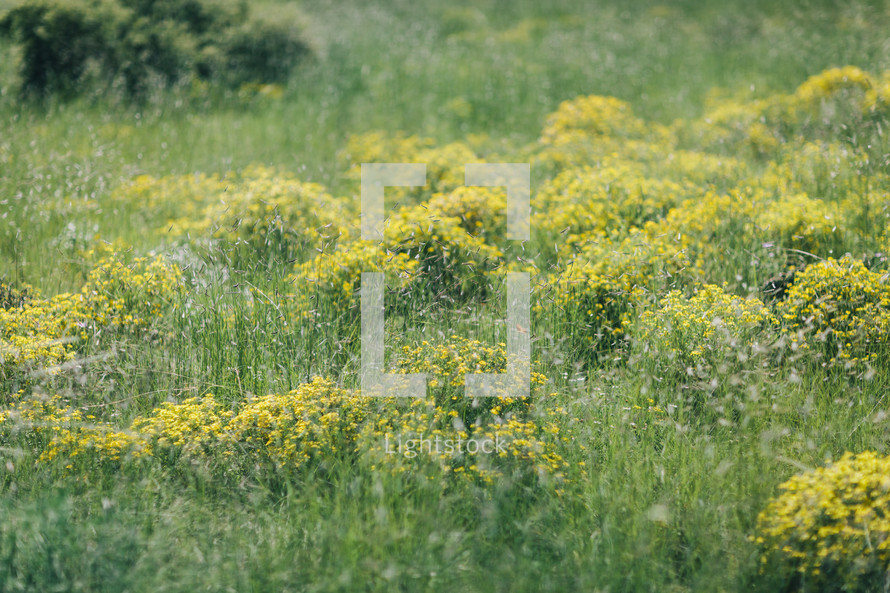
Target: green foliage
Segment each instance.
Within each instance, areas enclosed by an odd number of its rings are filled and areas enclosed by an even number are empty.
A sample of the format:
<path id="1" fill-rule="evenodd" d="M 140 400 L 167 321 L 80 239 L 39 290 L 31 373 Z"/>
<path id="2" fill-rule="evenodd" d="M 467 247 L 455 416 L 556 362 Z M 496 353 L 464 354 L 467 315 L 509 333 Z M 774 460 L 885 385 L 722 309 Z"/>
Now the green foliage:
<path id="1" fill-rule="evenodd" d="M 23 5 L 7 13 L 0 22 L 0 32 L 13 37 L 21 44 L 23 51 L 21 68 L 22 90 L 28 92 L 73 92 L 77 84 L 85 75 L 91 60 L 102 59 L 105 49 L 103 34 L 103 5 L 90 6 L 84 3 L 56 4 L 35 2 Z"/>
<path id="2" fill-rule="evenodd" d="M 764 551 L 762 557 L 763 569 L 793 571 L 807 590 L 820 591 L 840 590 L 852 593 L 875 591 L 876 583 L 885 583 L 890 570 L 890 466 L 890 458 L 868 451 L 855 455 L 847 453 L 840 459 L 826 466 L 795 475 L 780 486 L 781 492 L 757 518 L 758 535 L 752 538 Z"/>
<path id="3" fill-rule="evenodd" d="M 655 370 L 663 376 L 692 374 L 694 368 L 701 372 L 713 372 L 736 357 L 747 359 L 758 346 L 758 340 L 770 335 L 762 330 L 777 323 L 767 308 L 758 299 L 745 299 L 728 294 L 720 286 L 704 285 L 689 299 L 679 291 L 673 291 L 660 299 L 657 310 L 644 311 L 639 317 L 636 339 L 645 356 L 651 359 Z M 725 374 L 728 369 L 724 367 L 720 372 Z"/>
<path id="4" fill-rule="evenodd" d="M 221 76 L 231 85 L 253 82 L 272 83 L 280 83 L 286 81 L 294 65 L 311 56 L 312 50 L 302 30 L 298 15 L 285 15 L 293 17 L 282 20 L 280 11 L 273 14 L 258 14 L 240 26 L 231 28 L 222 43 L 224 50 L 224 57 L 217 74 Z"/>
<path id="5" fill-rule="evenodd" d="M 217 81 L 231 88 L 249 82 L 261 83 L 282 82 L 289 77 L 295 65 L 312 53 L 297 14 L 276 12 L 274 17 L 251 15 L 246 2 L 230 3 L 208 0 L 77 0 L 73 2 L 59 2 L 51 0 L 31 0 L 7 12 L 0 22 L 0 33 L 15 40 L 22 47 L 21 88 L 24 94 L 41 96 L 56 93 L 72 96 L 93 86 L 119 88 L 130 97 L 143 96 L 154 88 L 167 88 L 198 80 Z"/>
<path id="6" fill-rule="evenodd" d="M 841 361 L 851 364 L 877 360 L 884 351 L 890 325 L 890 288 L 887 275 L 867 269 L 863 263 L 847 256 L 838 260 L 830 259 L 809 266 L 801 272 L 797 273 L 784 301 L 779 305 L 778 310 L 793 344 L 803 348 L 812 347 L 821 350 L 830 358 L 830 362 Z"/>
<path id="7" fill-rule="evenodd" d="M 0 280 L 0 308 L 4 309 L 19 308 L 23 306 L 31 297 L 30 292 L 26 287 L 20 288 L 4 281 Z"/>

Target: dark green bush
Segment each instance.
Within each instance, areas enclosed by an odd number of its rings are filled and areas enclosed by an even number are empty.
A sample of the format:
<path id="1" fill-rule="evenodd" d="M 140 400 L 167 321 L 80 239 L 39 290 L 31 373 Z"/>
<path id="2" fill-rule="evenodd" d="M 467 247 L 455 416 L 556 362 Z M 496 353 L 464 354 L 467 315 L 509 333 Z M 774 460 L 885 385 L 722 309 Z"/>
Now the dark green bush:
<path id="1" fill-rule="evenodd" d="M 277 14 L 275 20 L 252 18 L 246 2 L 216 2 L 212 0 L 29 0 L 0 17 L 0 33 L 21 45 L 21 89 L 25 95 L 74 94 L 90 88 L 120 87 L 128 96 L 139 97 L 151 90 L 185 84 L 197 79 L 233 86 L 249 83 L 281 82 L 290 76 L 295 65 L 312 53 L 299 20 L 292 14 Z"/>
<path id="2" fill-rule="evenodd" d="M 0 32 L 7 36 L 12 36 L 22 45 L 22 61 L 21 65 L 22 89 L 27 92 L 70 92 L 83 77 L 91 60 L 99 58 L 105 50 L 102 29 L 103 20 L 100 7 L 90 10 L 82 3 L 73 2 L 64 4 L 29 3 L 12 10 L 0 20 Z"/>
<path id="3" fill-rule="evenodd" d="M 230 86 L 250 82 L 283 82 L 289 75 L 293 64 L 309 56 L 311 52 L 309 45 L 304 41 L 301 29 L 295 27 L 293 22 L 275 20 L 267 18 L 254 18 L 233 29 L 224 44 L 224 73 Z"/>

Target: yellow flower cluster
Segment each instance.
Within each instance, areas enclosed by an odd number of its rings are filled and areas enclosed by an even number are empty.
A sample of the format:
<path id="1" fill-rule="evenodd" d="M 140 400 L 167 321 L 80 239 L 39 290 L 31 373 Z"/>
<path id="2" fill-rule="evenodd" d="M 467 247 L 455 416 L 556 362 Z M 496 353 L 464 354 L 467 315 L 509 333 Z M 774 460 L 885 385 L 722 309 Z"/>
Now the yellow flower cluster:
<path id="1" fill-rule="evenodd" d="M 427 164 L 427 178 L 430 189 L 435 192 L 448 192 L 464 185 L 465 177 L 464 164 L 476 162 L 480 160 L 473 149 L 464 142 L 454 142 L 440 147 L 433 147 L 419 151 L 416 155 L 416 162 Z"/>
<path id="2" fill-rule="evenodd" d="M 156 457 L 161 454 L 191 458 L 217 456 L 245 463 L 268 462 L 276 467 L 297 470 L 313 459 L 321 461 L 337 453 L 351 451 L 372 400 L 338 388 L 329 380 L 318 378 L 287 394 L 263 396 L 246 402 L 236 411 L 226 408 L 210 395 L 177 403 L 166 402 L 146 416 L 136 418 L 127 430 L 121 430 L 64 405 L 60 396 L 22 398 L 0 413 L 0 438 L 6 432 L 26 432 L 35 436 L 30 440 L 37 450 L 43 448 L 38 461 L 62 459 L 69 463 L 76 458 L 92 457 L 104 461 Z"/>
<path id="3" fill-rule="evenodd" d="M 33 292 L 33 288 L 29 286 L 16 287 L 5 282 L 0 281 L 0 308 L 5 309 L 16 308 L 20 308 L 30 299 Z"/>
<path id="4" fill-rule="evenodd" d="M 814 141 L 792 142 L 785 147 L 782 162 L 791 167 L 796 181 L 808 184 L 812 187 L 828 188 L 832 186 L 838 187 L 843 186 L 857 192 L 862 189 L 860 176 L 862 171 L 867 165 L 868 157 L 856 151 L 850 146 L 837 141 Z M 877 179 L 877 185 L 882 185 L 885 180 Z"/>
<path id="5" fill-rule="evenodd" d="M 464 165 L 481 159 L 531 162 L 543 180 L 532 198 L 533 252 L 506 267 L 548 271 L 541 279 L 537 311 L 562 316 L 566 326 L 596 347 L 616 340 L 632 304 L 632 292 L 692 287 L 708 274 L 736 263 L 741 251 L 768 245 L 780 254 L 789 249 L 824 255 L 849 250 L 853 229 L 868 226 L 881 211 L 881 198 L 872 191 L 862 200 L 852 184 L 867 158 L 841 139 L 812 133 L 811 116 L 798 121 L 797 115 L 847 100 L 850 92 L 872 98 L 856 104 L 861 116 L 886 104 L 889 73 L 876 78 L 853 67 L 829 70 L 804 82 L 794 93 L 752 100 L 713 94 L 703 119 L 663 126 L 637 118 L 628 103 L 612 97 L 584 96 L 563 103 L 547 119 L 538 142 L 519 148 L 496 147 L 481 136 L 441 146 L 423 137 L 375 132 L 353 136 L 338 156 L 354 182 L 359 180 L 361 162 L 426 162 L 428 185 L 421 188 L 388 188 L 385 237 L 380 245 L 360 241 L 356 231 L 360 218 L 357 199 L 332 197 L 321 186 L 301 181 L 285 172 L 258 166 L 224 176 L 139 177 L 116 193 L 120 199 L 140 202 L 144 210 L 158 212 L 157 228 L 178 235 L 221 237 L 258 246 L 290 246 L 298 251 L 290 296 L 298 316 L 355 314 L 361 271 L 389 271 L 388 286 L 414 296 L 484 299 L 487 283 L 479 278 L 505 266 L 505 189 L 464 187 Z M 811 192 L 844 181 L 844 200 L 828 201 Z M 680 147 L 704 143 L 705 151 Z M 761 160 L 749 159 L 751 147 Z"/>
<path id="6" fill-rule="evenodd" d="M 504 343 L 486 345 L 479 341 L 452 335 L 445 343 L 437 344 L 424 341 L 412 346 L 403 345 L 395 364 L 395 371 L 401 373 L 424 373 L 429 374 L 427 384 L 437 405 L 454 414 L 469 425 L 482 415 L 499 415 L 513 411 L 527 411 L 531 403 L 528 398 L 501 398 L 497 397 L 483 398 L 477 401 L 465 397 L 465 375 L 480 373 L 504 373 L 507 365 L 506 347 Z M 532 372 L 531 377 L 532 385 L 544 385 L 547 380 L 543 374 Z"/>
<path id="7" fill-rule="evenodd" d="M 359 432 L 371 405 L 371 399 L 338 388 L 329 380 L 318 378 L 284 395 L 266 395 L 245 403 L 227 426 L 228 437 L 249 453 L 270 461 L 277 467 L 299 468 L 312 461 L 323 463 L 330 462 L 335 456 L 352 453 Z"/>
<path id="8" fill-rule="evenodd" d="M 765 549 L 762 559 L 765 570 L 771 559 L 778 561 L 803 575 L 812 590 L 872 591 L 874 583 L 883 582 L 890 565 L 890 458 L 870 451 L 855 455 L 847 452 L 840 460 L 821 468 L 794 476 L 780 486 L 781 493 L 758 515 L 756 542 Z"/>
<path id="9" fill-rule="evenodd" d="M 126 330 L 146 326 L 168 308 L 181 288 L 179 268 L 159 256 L 154 258 L 134 258 L 128 264 L 114 257 L 102 258 L 88 276 L 87 281 L 79 293 L 65 293 L 49 298 L 41 298 L 36 293 L 7 299 L 0 311 L 0 376 L 10 377 L 17 367 L 34 365 L 51 366 L 72 359 L 74 355 L 74 342 L 79 339 L 86 339 L 101 329 L 112 327 Z"/>
<path id="10" fill-rule="evenodd" d="M 70 469 L 77 459 L 91 460 L 96 459 L 106 462 L 119 462 L 125 459 L 137 459 L 152 455 L 151 446 L 145 439 L 130 432 L 116 430 L 105 423 L 94 426 L 78 424 L 67 426 L 56 426 L 53 438 L 41 454 L 38 461 L 48 461 L 58 458 L 64 458 L 67 462 L 66 468 Z"/>
<path id="11" fill-rule="evenodd" d="M 408 136 L 401 132 L 388 133 L 379 131 L 353 135 L 348 140 L 345 148 L 338 156 L 340 161 L 349 168 L 350 176 L 360 180 L 360 167 L 362 163 L 411 162 L 422 162 L 415 159 L 416 155 L 422 151 L 434 147 L 435 143 L 432 139 L 415 136 Z"/>
<path id="12" fill-rule="evenodd" d="M 291 279 L 295 290 L 294 300 L 300 315 L 305 316 L 318 312 L 323 305 L 326 315 L 337 317 L 356 307 L 362 272 L 386 272 L 393 278 L 386 283 L 389 290 L 406 289 L 417 295 L 446 294 L 456 296 L 475 291 L 479 276 L 497 266 L 501 254 L 496 236 L 504 234 L 506 225 L 504 192 L 495 189 L 463 187 L 446 194 L 436 194 L 428 201 L 418 205 L 399 208 L 387 221 L 382 244 L 359 240 L 344 240 L 331 249 L 317 254 L 314 259 L 298 264 Z"/>
<path id="13" fill-rule="evenodd" d="M 688 257 L 688 247 L 681 237 L 653 232 L 654 223 L 649 222 L 641 229 L 632 229 L 623 239 L 613 239 L 603 234 L 591 236 L 583 246 L 583 251 L 565 265 L 564 269 L 549 276 L 545 289 L 535 305 L 537 311 L 570 335 L 582 334 L 583 343 L 574 345 L 579 348 L 590 348 L 593 352 L 611 348 L 622 335 L 633 306 L 639 302 L 646 289 L 672 286 L 679 277 L 696 278 L 699 272 Z"/>
<path id="14" fill-rule="evenodd" d="M 555 411 L 544 422 L 518 418 L 517 412 L 529 412 L 529 405 L 508 411 L 516 402 L 491 398 L 500 405 L 483 423 L 482 418 L 467 426 L 456 411 L 447 409 L 426 398 L 409 402 L 370 398 L 339 388 L 328 379 L 317 378 L 284 395 L 272 394 L 248 400 L 234 410 L 221 405 L 211 394 L 177 403 L 164 403 L 146 416 L 136 418 L 128 429 L 121 430 L 65 405 L 60 396 L 20 398 L 0 414 L 0 443 L 10 435 L 30 435 L 27 439 L 41 462 L 58 461 L 70 469 L 77 460 L 117 463 L 141 459 L 212 459 L 230 468 L 240 464 L 253 467 L 258 463 L 286 472 L 326 466 L 338 458 L 351 462 L 360 454 L 398 474 L 404 471 L 414 455 L 393 454 L 390 440 L 418 435 L 440 440 L 441 449 L 427 452 L 421 459 L 434 459 L 445 474 L 489 483 L 503 471 L 529 471 L 532 476 L 546 475 L 561 478 L 565 463 L 558 452 L 560 436 Z M 468 451 L 460 447 L 446 450 L 445 440 L 458 441 L 492 442 L 481 451 Z"/>
<path id="15" fill-rule="evenodd" d="M 83 312 L 83 301 L 80 295 L 63 294 L 50 299 L 27 300 L 22 306 L 0 309 L 0 370 L 4 379 L 8 379 L 23 367 L 38 366 L 52 366 L 73 358 L 74 354 L 72 343 L 81 332 L 85 332 L 89 316 Z"/>
<path id="16" fill-rule="evenodd" d="M 879 346 L 885 344 L 890 331 L 890 286 L 887 275 L 871 271 L 860 261 L 845 257 L 839 260 L 830 259 L 811 265 L 797 273 L 784 301 L 778 306 L 778 313 L 794 343 L 808 344 L 823 343 L 832 361 L 837 359 L 852 362 L 877 358 L 880 351 Z"/>
<path id="17" fill-rule="evenodd" d="M 488 244 L 497 244 L 504 241 L 506 230 L 506 188 L 472 187 L 462 186 L 450 192 L 434 194 L 425 205 L 428 211 L 423 218 L 434 220 L 437 224 L 444 217 L 454 220 L 469 234 L 475 236 L 483 235 Z"/>
<path id="18" fill-rule="evenodd" d="M 809 78 L 797 88 L 791 96 L 785 99 L 787 106 L 787 113 L 795 122 L 806 116 L 817 117 L 824 115 L 835 115 L 831 112 L 832 102 L 840 100 L 850 103 L 859 111 L 864 112 L 876 107 L 879 102 L 886 104 L 887 97 L 879 97 L 878 92 L 883 90 L 876 86 L 872 76 L 854 66 L 828 69 Z"/>
<path id="19" fill-rule="evenodd" d="M 180 269 L 160 256 L 152 258 L 138 257 L 127 263 L 113 256 L 99 260 L 98 264 L 88 275 L 87 282 L 81 292 L 88 306 L 90 318 L 97 323 L 103 325 L 111 324 L 123 327 L 137 327 L 146 325 L 172 305 L 172 301 L 182 288 Z"/>
<path id="20" fill-rule="evenodd" d="M 541 137 L 542 142 L 549 144 L 560 144 L 570 140 L 574 133 L 580 133 L 586 136 L 596 136 L 630 138 L 640 138 L 645 136 L 648 130 L 645 122 L 634 115 L 629 104 L 616 98 L 592 95 L 578 98 L 561 103 L 556 111 L 547 118 Z"/>
<path id="21" fill-rule="evenodd" d="M 137 205 L 141 211 L 151 214 L 153 218 L 149 223 L 155 225 L 154 229 L 159 233 L 167 232 L 174 221 L 185 219 L 193 221 L 201 220 L 200 215 L 209 202 L 219 203 L 225 197 L 228 185 L 226 179 L 202 173 L 197 173 L 192 175 L 167 176 L 159 178 L 148 175 L 139 175 L 114 190 L 111 196 L 112 203 L 118 205 Z"/>
<path id="22" fill-rule="evenodd" d="M 675 237 L 676 243 L 685 246 L 687 257 L 697 269 L 709 265 L 722 264 L 727 255 L 752 244 L 759 245 L 765 243 L 812 252 L 828 251 L 840 241 L 842 233 L 838 228 L 843 222 L 836 206 L 800 193 L 783 193 L 776 197 L 772 191 L 749 185 L 725 192 L 705 191 L 697 197 L 685 200 L 670 210 L 663 219 L 648 223 L 644 228 L 653 241 L 664 236 Z"/>
<path id="23" fill-rule="evenodd" d="M 333 197 L 319 184 L 300 181 L 290 173 L 255 164 L 236 174 L 220 177 L 201 174 L 161 177 L 140 176 L 116 191 L 112 199 L 138 205 L 141 211 L 152 213 L 158 234 L 186 237 L 193 239 L 223 238 L 233 242 L 241 240 L 257 248 L 280 247 L 287 241 L 299 248 L 320 248 L 335 243 L 339 237 L 353 233 L 358 217 L 353 204 L 346 200 Z"/>
<path id="24" fill-rule="evenodd" d="M 314 259 L 298 264 L 290 282 L 294 288 L 293 303 L 299 317 L 321 317 L 327 319 L 336 319 L 348 312 L 356 313 L 362 272 L 382 272 L 387 274 L 387 290 L 396 290 L 406 288 L 414 277 L 419 263 L 404 253 L 386 252 L 374 243 L 363 241 L 341 243 L 331 250 L 320 253 Z"/>
<path id="25" fill-rule="evenodd" d="M 446 293 L 456 297 L 469 292 L 476 293 L 480 283 L 479 278 L 499 264 L 502 253 L 497 240 L 492 243 L 487 242 L 492 237 L 479 232 L 479 227 L 475 227 L 472 234 L 467 230 L 468 220 L 482 220 L 482 215 L 472 212 L 472 205 L 465 196 L 474 194 L 465 190 L 453 198 L 439 197 L 438 204 L 447 207 L 456 216 L 450 216 L 434 209 L 436 204 L 428 203 L 409 208 L 404 208 L 394 213 L 385 230 L 384 245 L 388 251 L 403 254 L 417 262 L 416 274 L 411 282 L 419 289 L 434 293 Z M 490 219 L 503 212 L 488 208 L 484 218 Z"/>
<path id="26" fill-rule="evenodd" d="M 440 386 L 440 380 L 445 386 L 460 387 L 464 386 L 464 375 L 468 373 L 482 373 L 503 372 L 506 365 L 506 355 L 505 344 L 501 343 L 494 346 L 487 346 L 479 341 L 452 335 L 447 343 L 438 345 L 426 341 L 414 346 L 403 346 L 397 364 L 399 371 L 406 373 L 428 373 L 436 376 L 427 383 L 433 388 Z"/>
<path id="27" fill-rule="evenodd" d="M 210 395 L 189 399 L 178 404 L 166 403 L 146 417 L 134 420 L 131 430 L 151 442 L 155 450 L 174 450 L 189 456 L 222 455 L 234 462 L 253 463 L 259 461 L 296 471 L 313 460 L 323 462 L 333 455 L 351 450 L 370 403 L 368 399 L 338 388 L 329 380 L 317 378 L 286 394 L 270 394 L 247 401 L 236 410 L 226 409 Z"/>
<path id="28" fill-rule="evenodd" d="M 61 396 L 57 395 L 52 396 L 34 395 L 30 397 L 24 397 L 24 391 L 20 390 L 12 396 L 12 404 L 0 413 L 0 423 L 4 424 L 7 431 L 11 427 L 21 430 L 25 430 L 36 436 L 45 435 L 58 431 L 59 427 L 83 420 L 82 413 L 65 405 Z"/>
<path id="29" fill-rule="evenodd" d="M 151 453 L 145 442 L 137 436 L 130 433 L 117 430 L 106 424 L 95 422 L 95 418 L 65 404 L 60 395 L 51 396 L 35 395 L 24 397 L 21 391 L 14 396 L 12 404 L 0 413 L 0 442 L 9 437 L 23 439 L 34 451 L 41 451 L 37 461 L 46 462 L 63 456 L 69 462 L 79 457 L 83 458 L 119 461 L 122 456 L 128 455 L 135 458 Z"/>
<path id="30" fill-rule="evenodd" d="M 701 365 L 712 366 L 723 359 L 729 354 L 750 347 L 760 329 L 778 323 L 766 306 L 757 299 L 746 299 L 726 293 L 723 288 L 713 285 L 704 285 L 691 298 L 687 298 L 679 291 L 673 291 L 659 301 L 658 310 L 646 311 L 640 316 L 635 336 L 639 342 L 637 347 L 663 365 L 662 372 L 672 368 L 682 373 L 686 368 Z"/>
<path id="31" fill-rule="evenodd" d="M 209 394 L 203 397 L 187 399 L 180 403 L 164 402 L 147 416 L 138 418 L 132 423 L 131 430 L 146 439 L 154 441 L 157 449 L 179 448 L 187 455 L 200 455 L 208 453 L 217 447 L 219 442 L 225 435 L 226 423 L 232 415 L 231 410 L 226 410 Z"/>
<path id="32" fill-rule="evenodd" d="M 838 240 L 840 234 L 837 230 L 842 221 L 839 210 L 835 204 L 812 198 L 802 193 L 788 194 L 766 205 L 754 215 L 755 234 L 785 246 L 810 252 L 822 252 L 827 247 L 832 247 Z"/>
<path id="33" fill-rule="evenodd" d="M 780 94 L 761 99 L 743 98 L 732 100 L 712 101 L 710 107 L 703 118 L 692 126 L 693 135 L 707 147 L 734 150 L 760 156 L 774 155 L 786 141 L 800 135 L 809 135 L 824 130 L 836 131 L 852 123 L 858 124 L 876 116 L 886 116 L 890 111 L 890 86 L 887 72 L 876 78 L 854 66 L 826 70 L 809 78 L 789 95 Z"/>
<path id="34" fill-rule="evenodd" d="M 398 402 L 385 401 L 387 413 L 373 416 L 363 430 L 360 441 L 362 457 L 369 460 L 372 470 L 383 470 L 395 475 L 406 473 L 425 476 L 429 479 L 466 481 L 491 485 L 497 479 L 506 476 L 563 481 L 567 463 L 558 452 L 564 444 L 555 416 L 561 411 L 555 410 L 543 418 L 522 418 L 517 412 L 477 420 L 471 424 L 463 423 L 456 411 L 447 409 L 428 399 L 413 400 L 407 407 L 400 407 Z"/>
<path id="35" fill-rule="evenodd" d="M 532 226 L 536 233 L 540 233 L 553 241 L 576 243 L 589 233 L 597 231 L 613 232 L 641 226 L 646 222 L 664 217 L 670 209 L 682 201 L 698 195 L 704 190 L 697 184 L 643 176 L 640 165 L 624 160 L 607 167 L 568 168 L 540 188 L 532 202 L 533 211 Z"/>
<path id="36" fill-rule="evenodd" d="M 851 194 L 846 202 L 829 202 L 806 192 L 829 184 L 839 185 L 838 171 L 851 181 L 865 159 L 850 146 L 796 137 L 787 141 L 789 100 L 783 95 L 760 101 L 711 100 L 709 112 L 701 122 L 677 122 L 669 128 L 645 124 L 633 116 L 627 104 L 611 98 L 584 97 L 565 103 L 551 116 L 538 146 L 529 150 L 529 157 L 549 175 L 533 197 L 533 227 L 537 239 L 547 244 L 535 266 L 549 271 L 535 307 L 553 320 L 561 316 L 569 335 L 585 334 L 587 343 L 576 346 L 598 349 L 616 342 L 634 305 L 633 295 L 694 286 L 713 274 L 724 281 L 727 265 L 738 265 L 739 254 L 748 250 L 796 250 L 825 255 L 847 248 L 854 234 L 877 211 L 873 199 L 867 203 Z M 678 138 L 700 142 L 703 134 L 715 135 L 705 146 L 736 154 L 726 157 L 679 148 Z M 749 149 L 721 137 L 740 133 L 757 145 L 756 154 L 773 159 L 751 163 Z M 842 84 L 826 84 L 824 93 L 833 97 Z M 838 79 L 837 73 L 828 71 L 821 79 Z M 807 97 L 806 83 L 797 95 Z M 857 78 L 849 72 L 839 77 Z"/>
<path id="37" fill-rule="evenodd" d="M 403 188 L 393 187 L 386 190 L 387 198 L 392 197 L 401 203 L 416 202 L 418 197 L 436 192 L 446 193 L 464 185 L 464 165 L 481 160 L 472 147 L 464 142 L 455 142 L 438 147 L 432 139 L 415 136 L 407 136 L 401 133 L 390 134 L 378 131 L 351 136 L 344 151 L 339 154 L 339 160 L 347 171 L 347 177 L 357 182 L 361 176 L 361 163 L 424 163 L 427 168 L 427 185 L 422 188 Z"/>
<path id="38" fill-rule="evenodd" d="M 802 193 L 783 192 L 776 197 L 776 186 L 789 188 L 787 177 L 779 174 L 764 183 L 775 184 L 772 189 L 751 184 L 720 192 L 691 185 L 681 186 L 673 182 L 659 181 L 650 185 L 665 202 L 642 197 L 644 192 L 626 191 L 631 199 L 625 202 L 620 194 L 602 194 L 595 202 L 583 203 L 585 177 L 579 177 L 576 169 L 567 169 L 544 187 L 535 199 L 548 206 L 561 200 L 566 203 L 567 217 L 544 208 L 537 220 L 551 237 L 560 225 L 563 242 L 577 253 L 560 272 L 550 276 L 548 284 L 553 290 L 545 293 L 541 309 L 575 312 L 566 316 L 568 324 L 587 333 L 589 343 L 601 344 L 621 334 L 623 320 L 632 305 L 634 290 L 656 290 L 694 285 L 710 270 L 719 269 L 730 255 L 751 244 L 772 244 L 815 252 L 826 251 L 840 241 L 839 225 L 841 217 L 835 206 Z M 638 188 L 646 187 L 646 178 L 637 177 Z M 608 183 L 609 192 L 621 184 Z"/>
<path id="39" fill-rule="evenodd" d="M 767 155 L 775 151 L 781 145 L 772 130 L 763 123 L 765 118 L 764 114 L 771 104 L 766 100 L 759 100 L 750 98 L 738 100 L 716 100 L 713 96 L 707 106 L 708 108 L 703 118 L 692 125 L 692 133 L 703 146 L 711 148 L 724 148 L 758 156 Z"/>

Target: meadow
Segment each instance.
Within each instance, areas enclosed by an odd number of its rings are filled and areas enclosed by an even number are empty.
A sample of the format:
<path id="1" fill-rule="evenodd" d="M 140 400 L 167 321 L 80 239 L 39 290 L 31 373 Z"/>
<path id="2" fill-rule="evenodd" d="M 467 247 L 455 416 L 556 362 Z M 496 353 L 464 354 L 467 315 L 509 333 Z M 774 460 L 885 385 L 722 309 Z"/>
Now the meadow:
<path id="1" fill-rule="evenodd" d="M 890 261 L 890 6 L 881 2 L 657 2 L 499 1 L 438 3 L 305 0 L 299 3 L 315 52 L 284 82 L 224 88 L 198 81 L 133 99 L 100 91 L 36 100 L 17 93 L 18 49 L 7 39 L 0 47 L 0 591 L 301 591 L 890 592 Z M 504 280 L 510 271 L 530 274 L 531 396 L 467 399 L 465 375 L 503 371 L 507 366 Z M 415 400 L 361 395 L 361 272 L 385 273 L 385 366 L 391 373 L 428 373 L 427 397 Z M 361 239 L 361 163 L 426 163 L 426 186 L 386 189 L 386 234 L 381 242 Z M 507 240 L 506 189 L 465 186 L 467 163 L 529 163 L 531 174 L 531 240 Z M 272 18 L 293 2 L 256 3 Z M 445 450 L 429 442 L 463 443 Z"/>

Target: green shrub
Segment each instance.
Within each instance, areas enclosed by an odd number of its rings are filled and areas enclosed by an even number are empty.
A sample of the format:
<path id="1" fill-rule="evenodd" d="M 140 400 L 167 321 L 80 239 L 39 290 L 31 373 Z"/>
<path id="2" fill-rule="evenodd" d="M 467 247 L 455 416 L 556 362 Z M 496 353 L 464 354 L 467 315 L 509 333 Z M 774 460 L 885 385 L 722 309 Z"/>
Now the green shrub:
<path id="1" fill-rule="evenodd" d="M 861 261 L 846 256 L 838 260 L 830 258 L 807 267 L 801 272 L 797 273 L 784 301 L 779 304 L 777 311 L 794 349 L 816 349 L 829 358 L 828 363 L 841 362 L 846 365 L 877 361 L 885 353 L 890 331 L 890 285 L 886 274 L 868 269 Z"/>
<path id="2" fill-rule="evenodd" d="M 280 13 L 273 15 L 257 15 L 238 27 L 232 28 L 224 44 L 224 53 L 220 73 L 226 77 L 230 86 L 253 82 L 271 83 L 276 82 L 284 82 L 291 73 L 292 66 L 312 54 L 311 46 L 305 41 L 303 30 L 294 24 L 299 22 L 297 18 L 291 19 L 279 20 Z"/>
<path id="3" fill-rule="evenodd" d="M 768 308 L 757 298 L 744 298 L 727 293 L 724 286 L 704 285 L 696 290 L 694 295 L 688 298 L 679 290 L 672 291 L 658 301 L 658 309 L 643 311 L 634 329 L 635 344 L 641 356 L 650 361 L 659 377 L 671 377 L 681 380 L 697 371 L 699 375 L 710 378 L 730 372 L 761 350 L 763 341 L 770 341 L 770 334 L 765 330 L 779 324 Z"/>
<path id="4" fill-rule="evenodd" d="M 297 15 L 287 12 L 264 18 L 251 16 L 246 2 L 226 3 L 209 0 L 77 0 L 71 1 L 29 0 L 0 17 L 0 34 L 13 39 L 22 47 L 21 88 L 24 95 L 74 94 L 95 86 L 120 88 L 130 97 L 142 96 L 151 89 L 171 87 L 196 80 L 215 81 L 227 86 L 237 86 L 249 82 L 264 83 L 285 81 L 299 61 L 312 53 Z"/>
<path id="5" fill-rule="evenodd" d="M 23 92 L 70 92 L 83 77 L 90 61 L 99 58 L 104 51 L 101 13 L 104 6 L 95 5 L 88 9 L 84 3 L 52 4 L 32 1 L 7 13 L 0 21 L 0 32 L 5 36 L 14 38 L 22 47 L 22 60 L 20 70 Z"/>
<path id="6" fill-rule="evenodd" d="M 890 522 L 887 518 L 890 510 L 890 458 L 870 450 L 857 455 L 847 452 L 836 462 L 795 475 L 779 486 L 781 492 L 757 517 L 757 536 L 751 537 L 762 549 L 761 572 L 791 573 L 797 576 L 787 590 L 863 592 L 884 590 L 890 569 Z"/>

